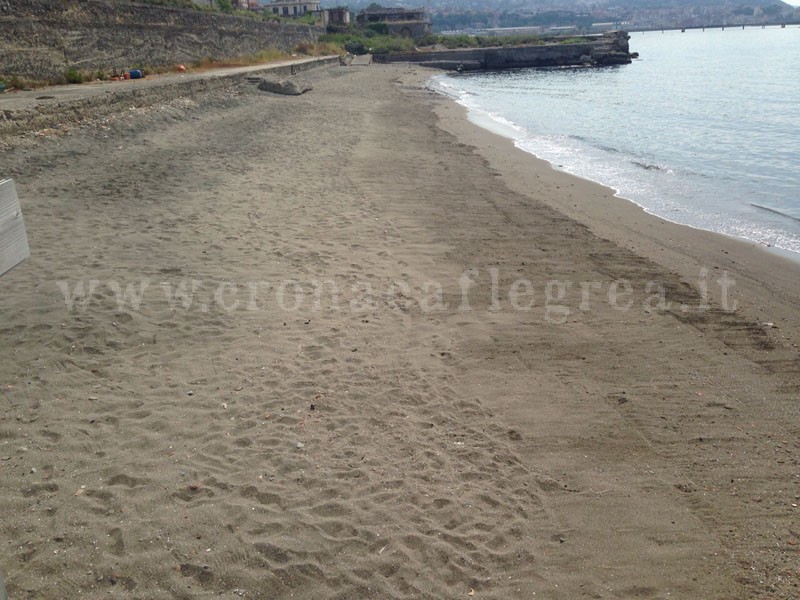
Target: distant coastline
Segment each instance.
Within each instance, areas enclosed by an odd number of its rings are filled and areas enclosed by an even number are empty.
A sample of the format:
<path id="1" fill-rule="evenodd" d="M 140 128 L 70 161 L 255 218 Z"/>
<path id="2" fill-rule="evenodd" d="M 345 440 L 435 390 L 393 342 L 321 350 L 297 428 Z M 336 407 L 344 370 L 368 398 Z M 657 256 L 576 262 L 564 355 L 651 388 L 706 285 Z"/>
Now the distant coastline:
<path id="1" fill-rule="evenodd" d="M 606 66 L 628 64 L 632 61 L 628 43 L 629 36 L 626 31 L 613 31 L 608 33 L 573 36 L 554 36 L 542 38 L 543 43 L 508 46 L 495 46 L 446 50 L 432 50 L 383 54 L 375 56 L 375 62 L 385 63 L 408 62 L 428 67 L 454 71 L 494 70 L 537 67 L 581 66 Z"/>
<path id="2" fill-rule="evenodd" d="M 795 26 L 800 26 L 800 19 L 793 19 L 785 22 L 761 24 L 720 24 L 720 23 L 704 25 L 694 25 L 682 27 L 678 26 L 660 27 L 651 27 L 647 28 L 639 27 L 634 27 L 628 28 L 628 33 L 667 32 L 697 30 L 705 31 L 706 29 L 710 30 L 721 29 L 719 30 L 732 29 L 780 29 Z"/>

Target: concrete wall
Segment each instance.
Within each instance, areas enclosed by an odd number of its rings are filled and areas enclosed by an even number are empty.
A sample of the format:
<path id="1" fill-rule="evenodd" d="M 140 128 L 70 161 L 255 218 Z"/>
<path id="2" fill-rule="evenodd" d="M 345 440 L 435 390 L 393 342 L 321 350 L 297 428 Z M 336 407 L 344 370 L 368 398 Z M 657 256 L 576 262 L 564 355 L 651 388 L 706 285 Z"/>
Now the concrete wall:
<path id="1" fill-rule="evenodd" d="M 70 67 L 85 70 L 157 66 L 191 62 L 209 56 L 219 59 L 250 55 L 269 48 L 288 51 L 301 41 L 315 42 L 323 29 L 298 24 L 278 23 L 195 10 L 170 8 L 122 1 L 82 0 L 0 0 L 0 75 L 46 80 L 61 78 Z"/>
<path id="2" fill-rule="evenodd" d="M 386 22 L 388 30 L 391 34 L 398 35 L 405 37 L 410 37 L 417 40 L 421 39 L 427 35 L 431 34 L 432 30 L 430 22 L 424 21 L 409 21 L 405 22 Z"/>
<path id="3" fill-rule="evenodd" d="M 252 76 L 284 77 L 306 72 L 314 69 L 335 67 L 339 65 L 340 57 L 327 57 L 302 59 L 291 64 L 255 66 L 202 73 L 192 73 L 182 77 L 168 76 L 163 78 L 138 80 L 133 82 L 70 86 L 79 90 L 79 94 L 71 94 L 63 99 L 56 90 L 50 90 L 58 97 L 45 100 L 36 98 L 41 92 L 25 92 L 0 96 L 0 140 L 18 135 L 49 128 L 59 128 L 65 125 L 74 125 L 127 111 L 132 107 L 141 107 L 168 102 L 183 97 L 189 97 L 243 84 Z"/>
<path id="4" fill-rule="evenodd" d="M 585 42 L 570 44 L 561 44 L 557 43 L 531 46 L 514 46 L 449 50 L 425 52 L 394 53 L 374 56 L 375 62 L 411 62 L 446 69 L 455 69 L 460 67 L 464 70 L 562 66 L 577 65 L 588 63 L 598 65 L 624 64 L 631 62 L 628 50 L 628 35 L 624 32 L 614 32 L 596 36 L 585 36 Z"/>

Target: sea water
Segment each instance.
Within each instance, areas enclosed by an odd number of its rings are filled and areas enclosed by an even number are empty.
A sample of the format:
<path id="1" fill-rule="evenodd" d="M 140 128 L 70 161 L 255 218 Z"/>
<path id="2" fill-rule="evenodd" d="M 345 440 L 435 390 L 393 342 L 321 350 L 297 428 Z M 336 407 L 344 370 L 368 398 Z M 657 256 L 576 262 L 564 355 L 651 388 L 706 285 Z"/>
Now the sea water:
<path id="1" fill-rule="evenodd" d="M 468 108 L 471 121 L 514 139 L 517 146 L 565 171 L 613 187 L 619 195 L 668 220 L 749 240 L 800 254 L 800 27 L 742 28 L 631 33 L 630 50 L 641 54 L 631 65 L 602 68 L 535 69 L 438 75 L 430 86 L 449 95 Z"/>

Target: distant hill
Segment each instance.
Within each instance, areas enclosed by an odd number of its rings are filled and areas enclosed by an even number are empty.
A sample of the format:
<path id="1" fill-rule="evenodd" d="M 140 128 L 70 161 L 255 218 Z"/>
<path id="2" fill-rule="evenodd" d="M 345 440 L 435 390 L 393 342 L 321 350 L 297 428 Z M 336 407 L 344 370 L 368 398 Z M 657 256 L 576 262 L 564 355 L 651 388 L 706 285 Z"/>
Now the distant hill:
<path id="1" fill-rule="evenodd" d="M 650 9 L 673 8 L 702 7 L 727 7 L 734 9 L 746 6 L 753 7 L 779 6 L 783 9 L 794 10 L 792 6 L 780 0 L 740 0 L 736 1 L 726 0 L 610 0 L 606 2 L 600 2 L 593 4 L 596 6 L 604 6 L 608 7 L 612 6 L 633 9 Z"/>
<path id="2" fill-rule="evenodd" d="M 599 0 L 585 1 L 565 0 L 398 0 L 384 5 L 411 8 L 427 7 L 431 13 L 434 31 L 467 30 L 504 27 L 572 27 L 578 30 L 591 30 L 594 23 L 608 23 L 630 29 L 691 27 L 705 25 L 758 25 L 799 21 L 800 10 L 780 0 Z M 356 11 L 375 3 L 369 0 L 353 0 L 348 7 Z M 323 6 L 332 6 L 338 4 L 337 0 L 323 0 Z"/>
<path id="3" fill-rule="evenodd" d="M 794 10 L 792 6 L 780 0 L 598 0 L 589 2 L 570 0 L 400 0 L 396 1 L 379 3 L 383 6 L 414 8 L 426 7 L 436 12 L 482 12 L 486 11 L 496 13 L 508 12 L 531 13 L 553 10 L 562 10 L 575 13 L 588 13 L 601 9 L 645 9 L 702 7 L 706 6 L 738 8 L 744 6 L 756 7 L 779 6 L 783 9 Z M 359 10 L 375 3 L 374 0 L 355 0 L 348 2 L 337 0 L 322 0 L 322 7 L 339 6 L 345 4 L 352 10 Z"/>

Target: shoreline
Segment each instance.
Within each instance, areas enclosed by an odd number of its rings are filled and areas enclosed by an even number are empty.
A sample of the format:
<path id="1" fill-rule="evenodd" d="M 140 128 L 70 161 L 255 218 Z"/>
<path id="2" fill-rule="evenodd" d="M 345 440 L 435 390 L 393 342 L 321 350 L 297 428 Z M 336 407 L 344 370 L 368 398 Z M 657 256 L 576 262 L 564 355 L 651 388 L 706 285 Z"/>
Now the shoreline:
<path id="1" fill-rule="evenodd" d="M 800 254 L 771 247 L 733 236 L 675 222 L 650 212 L 636 202 L 619 195 L 615 189 L 557 168 L 548 161 L 518 147 L 514 139 L 478 124 L 469 117 L 469 109 L 450 96 L 436 90 L 430 90 L 447 101 L 447 108 L 436 107 L 443 127 L 465 143 L 474 144 L 478 150 L 516 191 L 526 193 L 541 182 L 548 191 L 571 189 L 568 193 L 546 194 L 541 198 L 557 210 L 583 224 L 599 235 L 630 249 L 680 274 L 687 281 L 695 280 L 700 269 L 725 269 L 740 276 L 742 309 L 749 318 L 757 322 L 781 322 L 783 343 L 800 347 L 800 329 L 794 317 L 794 298 L 800 298 Z M 765 289 L 782 299 L 776 303 L 761 293 Z M 519 176 L 529 170 L 533 175 Z"/>
<path id="2" fill-rule="evenodd" d="M 800 251 L 794 251 L 777 246 L 722 231 L 717 231 L 689 223 L 684 223 L 662 215 L 650 209 L 644 204 L 630 197 L 626 196 L 624 192 L 605 182 L 595 179 L 590 175 L 581 175 L 556 165 L 549 160 L 521 147 L 523 140 L 518 137 L 518 133 L 523 130 L 518 126 L 500 117 L 500 121 L 485 110 L 470 107 L 460 101 L 457 97 L 446 91 L 447 86 L 442 87 L 433 82 L 442 75 L 437 73 L 433 73 L 426 83 L 426 87 L 462 106 L 466 112 L 466 118 L 476 125 L 492 133 L 511 140 L 516 148 L 540 160 L 547 162 L 552 169 L 606 188 L 612 190 L 615 196 L 633 204 L 648 214 L 676 225 L 687 227 L 701 231 L 705 231 L 764 248 L 768 252 L 800 264 Z M 779 214 L 782 218 L 797 221 L 794 217 L 759 205 L 751 204 L 757 208 Z"/>
<path id="3" fill-rule="evenodd" d="M 759 248 L 772 255 L 800 264 L 800 252 L 796 252 L 775 246 L 763 244 L 749 239 L 722 232 L 715 231 L 686 223 L 680 222 L 657 214 L 635 200 L 627 197 L 619 190 L 598 180 L 572 173 L 565 169 L 559 167 L 550 161 L 520 147 L 517 139 L 494 130 L 489 126 L 482 125 L 473 117 L 471 109 L 460 104 L 455 99 L 449 98 L 465 109 L 467 119 L 480 128 L 510 140 L 514 145 L 516 149 L 548 164 L 551 169 L 564 174 L 610 190 L 613 196 L 631 204 L 650 216 L 678 226 L 685 227 L 698 231 L 712 234 Z M 782 215 L 786 218 L 795 219 L 793 217 Z"/>

